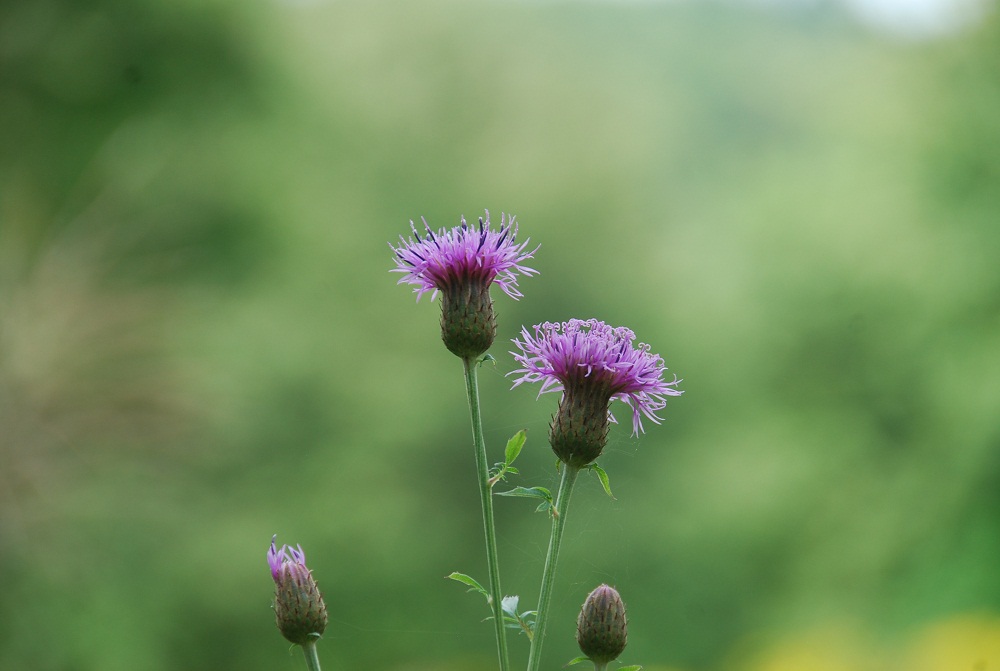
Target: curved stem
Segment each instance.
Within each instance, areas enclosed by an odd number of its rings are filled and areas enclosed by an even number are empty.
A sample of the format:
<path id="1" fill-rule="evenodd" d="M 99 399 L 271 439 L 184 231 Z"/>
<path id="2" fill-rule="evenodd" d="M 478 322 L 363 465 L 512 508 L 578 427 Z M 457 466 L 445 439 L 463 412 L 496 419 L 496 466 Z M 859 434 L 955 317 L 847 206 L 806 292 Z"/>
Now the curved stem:
<path id="1" fill-rule="evenodd" d="M 315 642 L 311 642 L 301 646 L 304 654 L 309 671 L 321 671 L 318 655 Z"/>
<path id="2" fill-rule="evenodd" d="M 571 494 L 580 469 L 562 463 L 562 473 L 556 498 L 551 534 L 543 572 L 534 632 L 531 643 L 527 671 L 538 671 L 540 663 L 541 654 L 552 596 L 556 566 L 566 520 L 566 515 Z"/>
<path id="3" fill-rule="evenodd" d="M 503 614 L 501 607 L 502 595 L 500 583 L 496 535 L 494 521 L 491 488 L 489 481 L 489 472 L 482 426 L 477 377 L 477 361 L 473 357 L 463 359 L 467 393 L 472 423 L 476 462 L 479 481 L 488 564 L 490 597 L 497 642 L 500 671 L 509 671 L 509 658 Z"/>

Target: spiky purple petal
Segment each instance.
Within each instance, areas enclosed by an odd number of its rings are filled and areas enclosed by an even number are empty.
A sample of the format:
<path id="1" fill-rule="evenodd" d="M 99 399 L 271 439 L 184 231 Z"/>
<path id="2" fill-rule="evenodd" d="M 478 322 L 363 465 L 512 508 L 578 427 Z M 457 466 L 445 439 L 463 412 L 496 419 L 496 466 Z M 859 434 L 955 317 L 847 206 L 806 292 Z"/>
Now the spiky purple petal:
<path id="1" fill-rule="evenodd" d="M 280 582 L 283 573 L 296 567 L 285 565 L 292 564 L 297 564 L 304 568 L 306 567 L 305 556 L 300 544 L 297 549 L 287 545 L 283 545 L 278 550 L 276 546 L 276 533 L 272 538 L 271 544 L 267 554 L 268 563 L 271 571 L 272 577 L 276 583 Z"/>
<path id="2" fill-rule="evenodd" d="M 541 383 L 539 394 L 564 391 L 568 386 L 601 384 L 611 391 L 611 400 L 619 399 L 633 410 L 633 436 L 643 431 L 642 416 L 656 423 L 662 420 L 655 414 L 666 406 L 666 396 L 678 396 L 683 392 L 674 388 L 680 381 L 676 378 L 666 382 L 662 377 L 666 369 L 662 357 L 650 352 L 649 345 L 642 343 L 635 345 L 635 334 L 626 327 L 612 327 L 596 319 L 583 320 L 574 319 L 561 323 L 544 323 L 533 326 L 533 333 L 522 327 L 521 338 L 512 340 L 520 352 L 511 352 L 520 367 L 509 374 L 521 376 L 514 381 L 513 388 L 525 383 Z"/>
<path id="3" fill-rule="evenodd" d="M 538 273 L 534 269 L 524 266 L 523 262 L 531 258 L 537 249 L 527 251 L 528 239 L 518 245 L 516 238 L 518 228 L 514 217 L 502 214 L 499 230 L 491 230 L 488 210 L 484 219 L 480 218 L 478 227 L 469 227 L 463 216 L 460 226 L 449 229 L 441 229 L 435 233 L 422 218 L 425 230 L 423 238 L 411 220 L 412 237 L 407 239 L 400 236 L 401 246 L 395 247 L 390 243 L 396 265 L 391 271 L 403 273 L 398 283 L 414 285 L 418 300 L 425 293 L 432 292 L 431 301 L 442 291 L 457 283 L 495 284 L 511 297 L 518 300 L 522 295 L 518 289 L 517 274 L 528 276 Z"/>

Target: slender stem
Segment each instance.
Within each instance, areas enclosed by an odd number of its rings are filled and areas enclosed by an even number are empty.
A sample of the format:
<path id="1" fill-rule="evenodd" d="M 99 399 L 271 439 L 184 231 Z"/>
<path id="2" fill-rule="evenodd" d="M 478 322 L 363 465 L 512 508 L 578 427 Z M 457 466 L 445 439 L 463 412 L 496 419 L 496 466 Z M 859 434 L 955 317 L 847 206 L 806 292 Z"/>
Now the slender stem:
<path id="1" fill-rule="evenodd" d="M 555 513 L 553 517 L 551 535 L 543 572 L 534 632 L 531 643 L 528 665 L 528 671 L 538 671 L 540 663 L 542 647 L 551 603 L 555 572 L 564 529 L 570 496 L 580 469 L 562 463 L 562 473 L 555 502 Z"/>
<path id="2" fill-rule="evenodd" d="M 310 642 L 301 646 L 304 654 L 309 671 L 321 671 L 321 669 L 315 642 Z"/>
<path id="3" fill-rule="evenodd" d="M 483 433 L 479 400 L 477 366 L 477 360 L 471 358 L 463 358 L 466 385 L 471 417 L 483 516 L 483 521 L 486 543 L 491 603 L 497 642 L 500 671 L 509 671 L 509 658 L 503 614 L 501 607 L 502 595 L 499 572 L 497 545 L 494 521 L 491 487 L 489 483 L 489 470 Z"/>

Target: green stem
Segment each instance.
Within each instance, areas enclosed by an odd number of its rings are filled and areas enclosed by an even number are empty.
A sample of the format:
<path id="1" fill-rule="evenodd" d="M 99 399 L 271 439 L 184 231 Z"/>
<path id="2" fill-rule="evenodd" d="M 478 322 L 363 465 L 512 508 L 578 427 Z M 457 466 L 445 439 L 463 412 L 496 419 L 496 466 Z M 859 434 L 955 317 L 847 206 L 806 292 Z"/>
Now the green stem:
<path id="1" fill-rule="evenodd" d="M 497 545 L 494 521 L 491 487 L 489 483 L 489 470 L 483 433 L 480 408 L 477 375 L 478 364 L 474 357 L 463 358 L 466 385 L 471 417 L 483 516 L 483 521 L 486 543 L 489 578 L 490 597 L 497 642 L 500 671 L 509 671 L 509 656 L 501 602 L 503 597 L 500 585 Z"/>
<path id="2" fill-rule="evenodd" d="M 304 654 L 309 671 L 321 671 L 321 669 L 315 642 L 311 642 L 301 646 Z"/>
<path id="3" fill-rule="evenodd" d="M 541 654 L 552 596 L 556 566 L 566 521 L 566 515 L 571 494 L 580 469 L 562 463 L 562 473 L 556 498 L 551 534 L 543 572 L 534 632 L 531 643 L 527 671 L 538 671 L 540 663 Z"/>

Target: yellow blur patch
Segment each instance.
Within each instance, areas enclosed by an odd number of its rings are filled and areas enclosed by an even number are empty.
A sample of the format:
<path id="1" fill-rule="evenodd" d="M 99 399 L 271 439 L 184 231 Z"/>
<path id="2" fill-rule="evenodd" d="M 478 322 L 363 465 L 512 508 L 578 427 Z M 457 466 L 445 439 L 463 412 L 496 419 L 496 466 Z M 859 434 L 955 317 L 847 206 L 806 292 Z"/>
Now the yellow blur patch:
<path id="1" fill-rule="evenodd" d="M 828 628 L 813 630 L 779 642 L 766 649 L 744 668 L 750 671 L 868 671 L 877 667 L 873 662 L 873 656 L 861 637 L 846 627 L 832 626 Z"/>
<path id="2" fill-rule="evenodd" d="M 930 624 L 916 636 L 908 651 L 906 668 L 913 671 L 1000 671 L 1000 616 L 989 614 L 966 614 Z"/>

